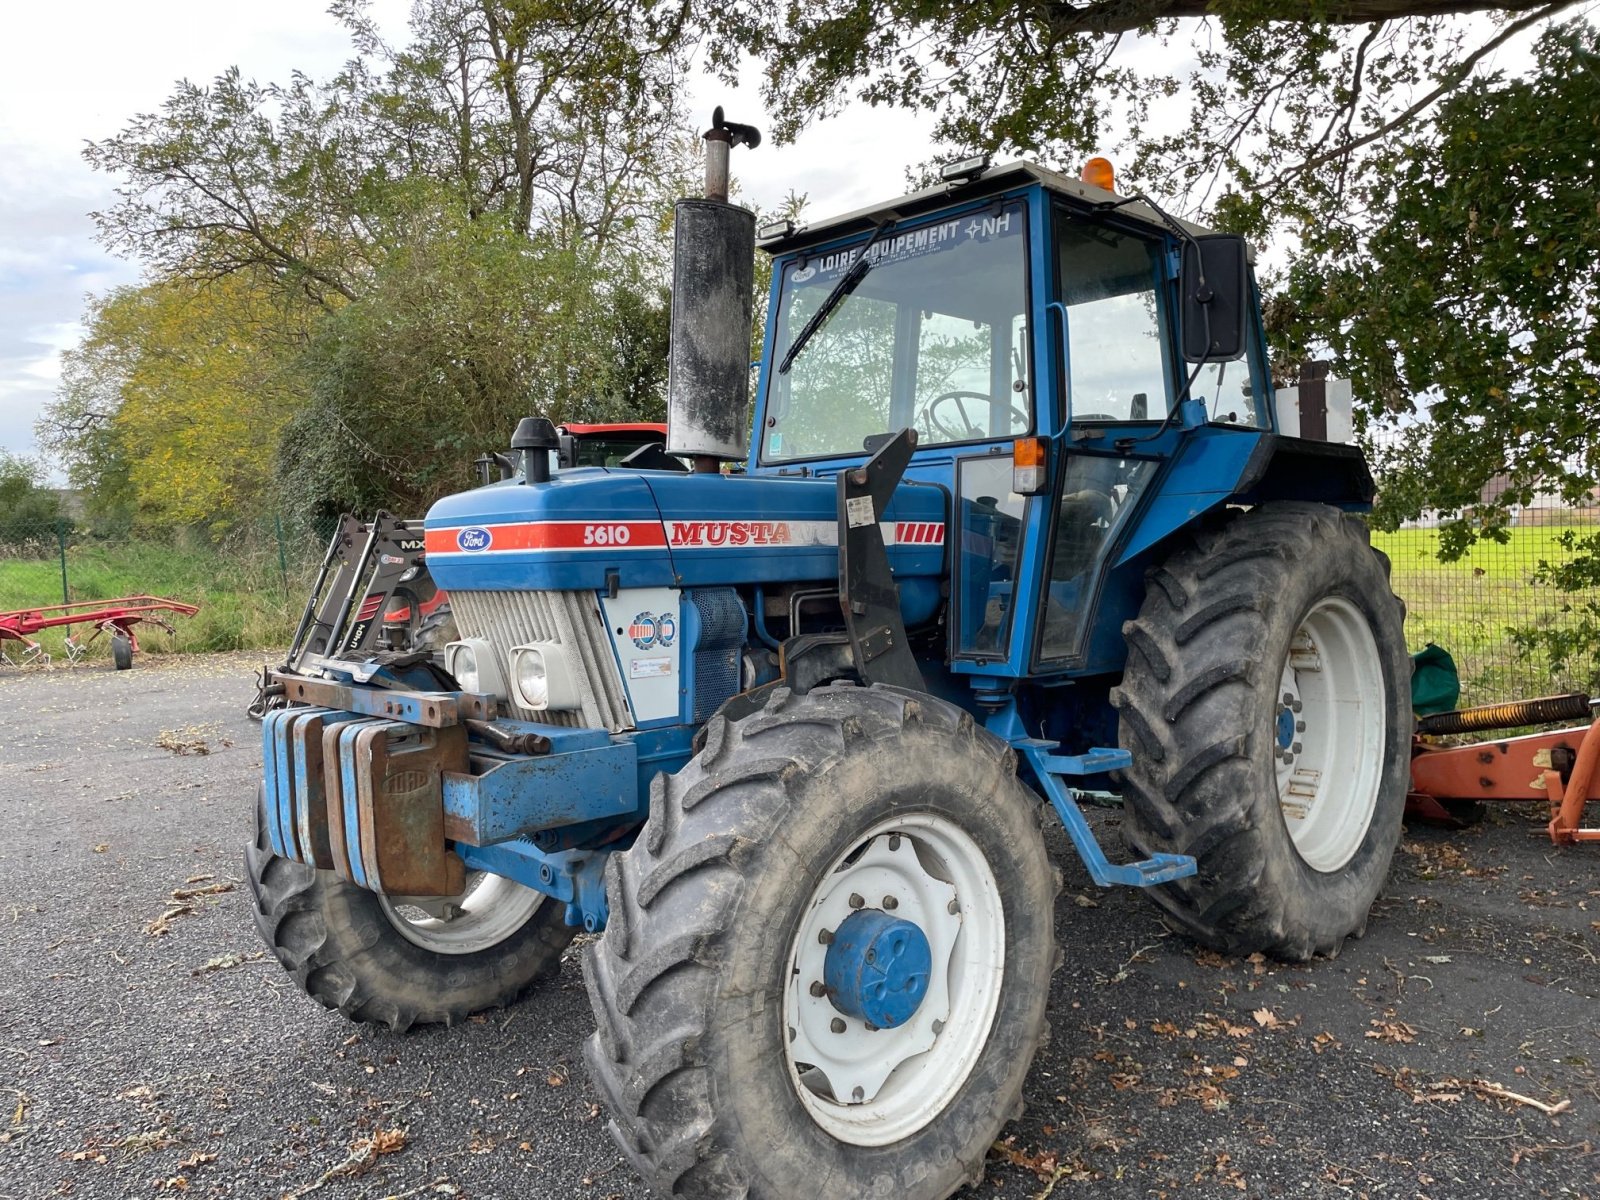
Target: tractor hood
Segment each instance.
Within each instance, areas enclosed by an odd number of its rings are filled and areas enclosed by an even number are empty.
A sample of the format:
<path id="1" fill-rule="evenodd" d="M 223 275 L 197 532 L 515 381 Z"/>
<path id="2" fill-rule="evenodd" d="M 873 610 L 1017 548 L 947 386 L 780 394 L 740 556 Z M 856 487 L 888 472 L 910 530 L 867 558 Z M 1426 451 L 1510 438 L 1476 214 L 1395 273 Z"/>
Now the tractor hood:
<path id="1" fill-rule="evenodd" d="M 561 472 L 543 484 L 507 481 L 442 499 L 431 508 L 425 520 L 427 565 L 440 586 L 448 590 L 574 590 L 641 587 L 690 587 L 837 580 L 836 486 L 833 480 L 580 468 Z M 896 580 L 942 577 L 947 516 L 944 490 L 934 484 L 902 483 L 879 520 Z"/>

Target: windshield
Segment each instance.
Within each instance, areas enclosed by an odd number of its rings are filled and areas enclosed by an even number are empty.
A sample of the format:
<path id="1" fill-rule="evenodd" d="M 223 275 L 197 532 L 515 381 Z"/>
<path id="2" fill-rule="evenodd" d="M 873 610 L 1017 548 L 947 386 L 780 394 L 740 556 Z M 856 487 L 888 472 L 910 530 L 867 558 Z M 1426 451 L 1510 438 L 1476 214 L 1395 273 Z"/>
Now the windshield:
<path id="1" fill-rule="evenodd" d="M 912 425 L 922 445 L 1012 437 L 1031 428 L 1026 311 L 1027 297 L 1025 215 L 1022 203 L 1015 202 L 891 232 L 868 252 L 869 269 L 796 355 L 787 373 L 771 372 L 761 450 L 762 462 L 863 453 L 867 438 Z M 789 261 L 783 268 L 773 358 L 778 361 L 860 252 L 860 245 Z"/>

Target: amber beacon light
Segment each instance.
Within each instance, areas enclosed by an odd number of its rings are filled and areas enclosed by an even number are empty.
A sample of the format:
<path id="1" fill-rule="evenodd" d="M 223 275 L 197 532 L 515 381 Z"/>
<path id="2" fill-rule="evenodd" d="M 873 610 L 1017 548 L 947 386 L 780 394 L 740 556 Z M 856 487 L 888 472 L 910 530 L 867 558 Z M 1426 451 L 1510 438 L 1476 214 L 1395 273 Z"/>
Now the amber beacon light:
<path id="1" fill-rule="evenodd" d="M 1115 191 L 1115 182 L 1113 166 L 1109 159 L 1097 156 L 1089 159 L 1082 169 L 1080 177 L 1083 183 L 1108 191 Z"/>

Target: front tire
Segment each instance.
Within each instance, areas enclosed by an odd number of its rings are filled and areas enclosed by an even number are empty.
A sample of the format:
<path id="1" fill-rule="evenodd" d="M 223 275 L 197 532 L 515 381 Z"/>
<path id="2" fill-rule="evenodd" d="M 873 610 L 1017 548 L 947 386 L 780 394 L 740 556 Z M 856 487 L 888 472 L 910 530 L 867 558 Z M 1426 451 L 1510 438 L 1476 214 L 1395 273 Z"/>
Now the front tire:
<path id="1" fill-rule="evenodd" d="M 385 1025 L 396 1031 L 427 1024 L 451 1025 L 472 1013 L 513 1003 L 540 980 L 554 976 L 577 929 L 565 924 L 562 904 L 492 874 L 476 881 L 453 914 L 432 901 L 445 920 L 412 903 L 393 900 L 340 879 L 337 875 L 273 854 L 257 801 L 255 842 L 246 848 L 245 865 L 253 896 L 255 923 L 265 943 L 304 991 L 323 1005 L 355 1021 Z"/>
<path id="2" fill-rule="evenodd" d="M 663 1196 L 781 1198 L 826 1180 L 829 1195 L 939 1200 L 982 1175 L 985 1154 L 1006 1121 L 1020 1114 L 1022 1083 L 1043 1034 L 1048 982 L 1057 957 L 1052 930 L 1056 882 L 1040 837 L 1036 799 L 1015 779 L 1013 754 L 959 710 L 931 697 L 888 688 L 833 685 L 799 696 L 778 688 L 764 710 L 735 723 L 714 716 L 703 752 L 675 775 L 656 778 L 648 823 L 638 842 L 607 865 L 610 924 L 584 963 L 598 1030 L 585 1046 L 586 1063 L 612 1119 L 611 1131 L 634 1168 Z M 926 990 L 912 1010 L 878 1024 L 841 1008 L 830 956 L 850 922 L 863 920 L 915 931 L 928 948 Z"/>
<path id="3" fill-rule="evenodd" d="M 111 656 L 115 670 L 120 671 L 131 669 L 133 665 L 133 653 L 131 640 L 123 634 L 114 633 L 110 639 Z"/>
<path id="4" fill-rule="evenodd" d="M 1383 886 L 1398 839 L 1408 781 L 1411 718 L 1403 607 L 1390 590 L 1385 562 L 1371 550 L 1364 522 L 1321 504 L 1275 502 L 1198 533 L 1153 573 L 1139 617 L 1123 626 L 1130 651 L 1123 681 L 1112 697 L 1120 713 L 1122 743 L 1135 760 L 1123 779 L 1130 842 L 1137 851 L 1191 854 L 1198 860 L 1198 875 L 1150 890 L 1170 922 L 1208 946 L 1230 953 L 1266 952 L 1292 961 L 1337 953 L 1348 936 L 1364 931 L 1370 907 Z"/>

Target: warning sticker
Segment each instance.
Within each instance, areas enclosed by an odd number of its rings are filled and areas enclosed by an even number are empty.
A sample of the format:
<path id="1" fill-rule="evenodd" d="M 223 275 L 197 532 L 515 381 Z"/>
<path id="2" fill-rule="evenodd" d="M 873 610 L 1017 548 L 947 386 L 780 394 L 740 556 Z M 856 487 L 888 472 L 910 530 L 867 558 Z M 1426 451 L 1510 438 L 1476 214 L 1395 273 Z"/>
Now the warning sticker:
<path id="1" fill-rule="evenodd" d="M 877 519 L 871 496 L 860 496 L 846 499 L 846 511 L 847 521 L 850 528 L 858 528 L 874 524 Z"/>

